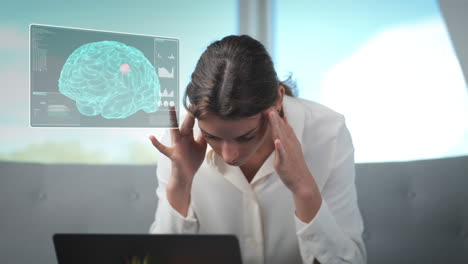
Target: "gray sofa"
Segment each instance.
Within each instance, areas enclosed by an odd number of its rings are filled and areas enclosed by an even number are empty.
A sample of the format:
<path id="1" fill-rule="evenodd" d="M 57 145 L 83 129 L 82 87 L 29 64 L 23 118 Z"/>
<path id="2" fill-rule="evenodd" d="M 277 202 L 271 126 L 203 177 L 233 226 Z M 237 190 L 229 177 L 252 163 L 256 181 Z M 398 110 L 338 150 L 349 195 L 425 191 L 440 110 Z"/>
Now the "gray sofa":
<path id="1" fill-rule="evenodd" d="M 57 263 L 51 238 L 54 233 L 147 233 L 153 218 L 156 206 L 155 191 L 157 184 L 154 166 L 106 165 L 48 165 L 0 162 L 0 263 Z M 364 235 L 368 253 L 368 263 L 468 263 L 468 156 L 452 158 L 409 162 L 387 163 L 356 164 L 357 175 L 356 180 L 359 202 L 366 228 Z"/>

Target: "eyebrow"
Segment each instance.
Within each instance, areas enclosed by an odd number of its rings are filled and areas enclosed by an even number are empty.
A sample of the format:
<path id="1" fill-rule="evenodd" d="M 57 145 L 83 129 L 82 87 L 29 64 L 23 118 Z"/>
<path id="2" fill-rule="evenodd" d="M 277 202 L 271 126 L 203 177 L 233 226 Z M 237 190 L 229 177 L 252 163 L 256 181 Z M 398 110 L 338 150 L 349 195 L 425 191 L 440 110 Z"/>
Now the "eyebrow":
<path id="1" fill-rule="evenodd" d="M 241 138 L 246 136 L 251 133 L 255 131 L 259 126 L 258 126 L 253 129 L 242 135 L 237 137 L 237 138 Z M 205 131 L 200 127 L 199 127 L 201 131 L 205 134 L 207 134 L 214 137 L 218 137 L 216 136 L 215 136 Z"/>

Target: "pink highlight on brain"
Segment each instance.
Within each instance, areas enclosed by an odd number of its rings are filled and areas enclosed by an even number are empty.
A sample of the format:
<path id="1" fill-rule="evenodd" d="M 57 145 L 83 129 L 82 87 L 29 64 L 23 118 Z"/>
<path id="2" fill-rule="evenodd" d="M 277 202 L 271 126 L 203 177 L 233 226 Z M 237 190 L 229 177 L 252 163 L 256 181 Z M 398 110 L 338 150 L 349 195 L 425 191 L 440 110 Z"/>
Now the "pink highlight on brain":
<path id="1" fill-rule="evenodd" d="M 125 64 L 121 64 L 120 68 L 120 72 L 123 74 L 128 74 L 131 70 L 130 64 L 129 66 L 127 63 L 123 63 Z"/>

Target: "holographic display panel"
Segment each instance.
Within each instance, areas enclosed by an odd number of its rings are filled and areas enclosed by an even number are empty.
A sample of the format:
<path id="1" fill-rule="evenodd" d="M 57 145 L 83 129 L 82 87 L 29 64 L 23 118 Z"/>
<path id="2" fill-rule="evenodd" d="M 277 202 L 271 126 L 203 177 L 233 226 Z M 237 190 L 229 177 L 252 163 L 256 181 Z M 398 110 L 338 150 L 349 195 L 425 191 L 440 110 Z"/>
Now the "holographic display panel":
<path id="1" fill-rule="evenodd" d="M 179 39 L 171 38 L 81 29 L 34 24 L 30 26 L 30 126 L 35 127 L 170 127 L 168 107 L 173 106 L 179 111 Z"/>

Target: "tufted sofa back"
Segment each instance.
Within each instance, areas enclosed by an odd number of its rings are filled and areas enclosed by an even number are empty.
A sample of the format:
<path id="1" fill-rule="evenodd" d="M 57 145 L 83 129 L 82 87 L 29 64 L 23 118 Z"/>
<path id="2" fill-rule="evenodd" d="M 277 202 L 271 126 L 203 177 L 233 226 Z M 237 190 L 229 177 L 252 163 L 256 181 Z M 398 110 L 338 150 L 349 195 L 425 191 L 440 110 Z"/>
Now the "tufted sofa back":
<path id="1" fill-rule="evenodd" d="M 157 182 L 155 175 L 156 166 L 108 165 L 50 165 L 0 162 L 0 263 L 56 263 L 51 236 L 55 233 L 69 232 L 78 233 L 147 233 L 154 216 L 156 206 L 155 193 Z M 357 164 L 356 168 L 357 172 L 356 182 L 359 202 L 366 229 L 364 236 L 368 253 L 368 263 L 384 264 L 389 263 L 468 263 L 468 156 L 446 159 L 391 163 Z"/>
<path id="2" fill-rule="evenodd" d="M 156 166 L 98 165 L 52 165 L 13 163 L 0 163 L 0 263 L 39 263 L 50 264 L 57 263 L 51 236 L 55 233 L 147 233 L 153 220 L 156 206 L 155 191 L 157 184 L 155 173 Z"/>
<path id="3" fill-rule="evenodd" d="M 356 183 L 359 203 L 366 229 L 363 235 L 368 253 L 368 263 L 384 264 L 389 263 L 468 263 L 468 156 L 462 157 L 407 162 L 362 164 L 356 165 Z"/>

